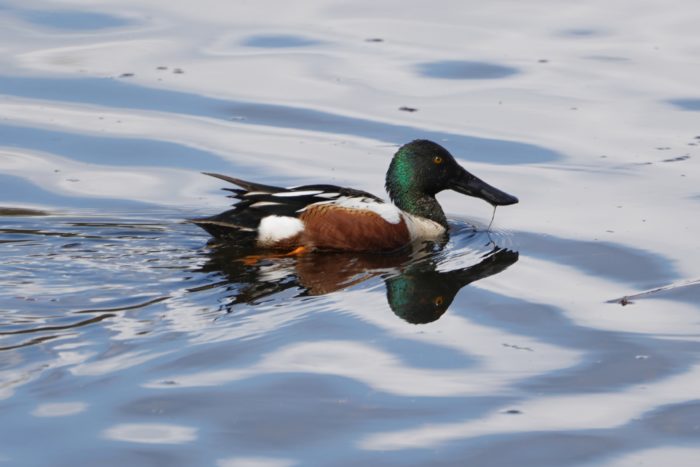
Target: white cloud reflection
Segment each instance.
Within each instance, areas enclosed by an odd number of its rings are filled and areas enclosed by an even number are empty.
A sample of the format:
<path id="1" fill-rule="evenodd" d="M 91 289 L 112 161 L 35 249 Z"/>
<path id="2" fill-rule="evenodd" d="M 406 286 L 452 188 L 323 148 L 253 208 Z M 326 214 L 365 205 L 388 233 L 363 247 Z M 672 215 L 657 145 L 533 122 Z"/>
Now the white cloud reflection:
<path id="1" fill-rule="evenodd" d="M 510 407 L 505 407 L 477 419 L 450 423 L 433 423 L 411 429 L 372 434 L 366 437 L 358 444 L 361 448 L 369 450 L 394 450 L 436 447 L 446 442 L 488 435 L 507 435 L 537 431 L 555 431 L 608 429 L 621 426 L 662 405 L 691 401 L 697 397 L 696 387 L 700 376 L 700 366 L 696 366 L 682 374 L 642 386 L 636 386 L 626 390 L 594 394 L 586 393 L 535 398 L 518 402 L 517 407 L 521 414 L 514 415 L 503 412 Z"/>
<path id="2" fill-rule="evenodd" d="M 107 439 L 137 443 L 148 444 L 183 444 L 197 440 L 197 429 L 192 427 L 172 424 L 136 423 L 130 424 L 121 424 L 115 425 L 103 431 L 102 436 Z"/>
<path id="3" fill-rule="evenodd" d="M 606 467 L 625 467 L 656 466 L 691 467 L 696 467 L 700 458 L 700 448 L 696 447 L 656 447 L 658 448 L 643 449 L 630 453 L 624 454 L 605 463 Z M 583 466 L 588 467 L 588 465 Z"/>
<path id="4" fill-rule="evenodd" d="M 515 381 L 545 370 L 542 366 L 529 367 L 520 363 L 519 369 L 486 364 L 458 371 L 447 369 L 415 368 L 405 363 L 395 355 L 368 344 L 352 341 L 327 340 L 294 344 L 277 349 L 263 357 L 260 362 L 245 368 L 233 368 L 178 375 L 147 383 L 146 387 L 168 388 L 173 387 L 197 387 L 216 386 L 262 375 L 290 373 L 305 373 L 338 376 L 361 382 L 374 389 L 400 396 L 421 396 L 428 397 L 472 395 L 487 392 L 503 391 Z M 504 347 L 496 340 L 492 346 L 502 355 L 496 361 L 503 361 L 509 357 L 515 357 L 515 352 Z M 555 369 L 561 362 L 551 362 L 543 351 L 544 357 L 540 363 L 548 366 L 554 363 Z M 541 357 L 528 355 L 530 361 L 536 361 Z M 534 352 L 520 352 L 525 355 Z"/>
<path id="5" fill-rule="evenodd" d="M 64 402 L 62 403 L 48 403 L 40 404 L 31 414 L 37 417 L 57 417 L 74 415 L 85 411 L 88 406 L 86 403 L 80 402 Z"/>
<path id="6" fill-rule="evenodd" d="M 77 376 L 91 376 L 102 375 L 112 373 L 145 363 L 161 357 L 171 352 L 160 352 L 134 351 L 132 352 L 127 352 L 108 358 L 103 358 L 88 362 L 81 363 L 70 368 L 70 372 Z"/>
<path id="7" fill-rule="evenodd" d="M 267 457 L 232 457 L 217 461 L 217 467 L 290 467 L 298 464 L 298 462 L 293 460 Z"/>

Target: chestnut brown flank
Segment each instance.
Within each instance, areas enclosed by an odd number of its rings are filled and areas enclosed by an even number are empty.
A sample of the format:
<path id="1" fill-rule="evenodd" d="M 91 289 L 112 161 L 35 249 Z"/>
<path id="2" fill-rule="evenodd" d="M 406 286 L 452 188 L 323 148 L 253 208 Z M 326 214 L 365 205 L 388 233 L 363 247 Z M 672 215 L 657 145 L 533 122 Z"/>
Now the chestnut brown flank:
<path id="1" fill-rule="evenodd" d="M 305 223 L 305 228 L 302 234 L 302 244 L 324 250 L 340 250 L 360 252 L 365 251 L 388 251 L 397 249 L 409 243 L 410 239 L 409 231 L 403 218 L 396 225 L 386 221 L 380 215 L 370 211 L 341 207 L 331 204 L 327 204 L 307 208 L 299 218 Z"/>

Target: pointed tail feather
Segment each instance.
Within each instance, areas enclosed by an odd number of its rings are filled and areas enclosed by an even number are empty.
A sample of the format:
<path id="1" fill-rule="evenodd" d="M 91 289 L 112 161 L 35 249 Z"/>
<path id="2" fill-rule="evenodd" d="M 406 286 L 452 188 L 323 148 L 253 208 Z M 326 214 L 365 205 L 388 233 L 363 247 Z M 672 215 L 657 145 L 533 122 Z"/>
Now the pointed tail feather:
<path id="1" fill-rule="evenodd" d="M 251 182 L 236 178 L 221 174 L 205 172 L 201 172 L 204 174 L 233 184 L 241 187 L 249 191 L 257 191 L 273 193 L 285 191 L 285 188 Z"/>
<path id="2" fill-rule="evenodd" d="M 188 219 L 187 222 L 194 224 L 198 226 L 206 231 L 215 238 L 233 240 L 240 244 L 249 242 L 253 244 L 257 238 L 257 234 L 256 230 L 251 228 L 234 224 L 229 222 L 218 220 L 214 218 L 196 218 L 194 219 Z"/>

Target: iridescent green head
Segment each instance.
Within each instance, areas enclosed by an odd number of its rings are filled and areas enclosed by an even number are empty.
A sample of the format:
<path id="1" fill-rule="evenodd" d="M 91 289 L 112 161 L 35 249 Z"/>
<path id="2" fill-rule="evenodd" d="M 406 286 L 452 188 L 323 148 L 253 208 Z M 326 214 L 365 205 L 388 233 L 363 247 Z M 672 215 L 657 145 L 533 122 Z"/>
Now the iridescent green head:
<path id="1" fill-rule="evenodd" d="M 518 203 L 518 199 L 489 185 L 468 172 L 458 164 L 452 155 L 444 148 L 436 143 L 426 140 L 415 140 L 400 147 L 394 156 L 388 170 L 385 185 L 391 199 L 399 208 L 411 214 L 427 218 L 447 227 L 447 221 L 442 209 L 435 198 L 436 194 L 446 189 L 451 189 L 460 193 L 480 198 L 495 206 Z"/>

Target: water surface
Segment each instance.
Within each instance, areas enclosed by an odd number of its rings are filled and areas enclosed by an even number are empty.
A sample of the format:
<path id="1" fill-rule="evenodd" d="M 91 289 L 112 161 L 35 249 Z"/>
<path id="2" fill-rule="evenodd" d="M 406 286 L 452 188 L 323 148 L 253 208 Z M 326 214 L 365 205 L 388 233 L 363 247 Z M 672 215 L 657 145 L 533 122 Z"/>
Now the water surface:
<path id="1" fill-rule="evenodd" d="M 567 466 L 695 465 L 700 454 L 697 387 L 700 380 L 698 215 L 698 119 L 696 10 L 687 0 L 642 8 L 588 2 L 571 11 L 532 1 L 527 12 L 496 4 L 402 2 L 400 7 L 374 3 L 308 2 L 238 5 L 215 1 L 179 4 L 150 0 L 138 2 L 82 2 L 79 10 L 51 2 L 9 3 L 0 9 L 3 72 L 0 77 L 0 343 L 0 460 L 8 465 L 200 466 L 386 465 Z M 490 232 L 491 207 L 451 192 L 438 195 L 450 218 L 450 239 L 389 255 L 312 254 L 307 256 L 254 258 L 236 246 L 215 243 L 186 219 L 218 212 L 229 205 L 219 182 L 199 172 L 214 171 L 271 184 L 335 183 L 383 195 L 384 172 L 399 143 L 426 137 L 445 145 L 468 170 L 521 199 L 520 204 L 498 209 Z"/>

